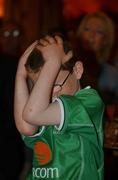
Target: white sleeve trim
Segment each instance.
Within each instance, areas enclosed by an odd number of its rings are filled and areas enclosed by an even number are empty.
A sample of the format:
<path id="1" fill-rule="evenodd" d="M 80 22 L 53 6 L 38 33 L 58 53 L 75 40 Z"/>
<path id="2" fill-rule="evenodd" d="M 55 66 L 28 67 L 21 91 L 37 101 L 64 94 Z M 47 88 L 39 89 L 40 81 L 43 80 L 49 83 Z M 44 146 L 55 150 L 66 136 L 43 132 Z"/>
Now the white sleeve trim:
<path id="1" fill-rule="evenodd" d="M 61 114 L 61 118 L 60 125 L 58 127 L 56 124 L 55 128 L 59 131 L 62 129 L 64 122 L 64 109 L 62 101 L 58 98 L 55 98 L 54 101 L 58 101 L 58 102 L 60 106 Z"/>
<path id="2" fill-rule="evenodd" d="M 44 130 L 45 128 L 45 126 L 42 126 L 39 132 L 31 136 L 28 137 L 33 137 L 40 136 Z"/>
<path id="3" fill-rule="evenodd" d="M 90 86 L 86 86 L 85 89 L 90 89 L 92 87 Z"/>

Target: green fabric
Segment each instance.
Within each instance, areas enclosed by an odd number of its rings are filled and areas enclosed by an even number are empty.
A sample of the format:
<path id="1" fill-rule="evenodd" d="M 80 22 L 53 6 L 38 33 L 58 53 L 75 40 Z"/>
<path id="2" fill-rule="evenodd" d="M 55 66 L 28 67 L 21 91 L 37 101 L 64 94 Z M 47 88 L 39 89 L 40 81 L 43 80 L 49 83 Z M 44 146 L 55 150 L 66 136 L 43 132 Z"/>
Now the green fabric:
<path id="1" fill-rule="evenodd" d="M 61 101 L 64 112 L 64 122 L 62 127 L 60 131 L 55 128 L 55 126 L 50 126 L 44 127 L 41 133 L 33 137 L 28 137 L 24 136 L 23 138 L 26 144 L 34 150 L 33 166 L 32 173 L 29 175 L 28 180 L 46 179 L 61 180 L 103 180 L 103 168 L 104 164 L 103 147 L 103 130 L 102 126 L 103 122 L 102 121 L 104 109 L 103 103 L 96 91 L 92 89 L 82 89 L 73 96 L 64 95 L 59 97 L 58 100 Z"/>

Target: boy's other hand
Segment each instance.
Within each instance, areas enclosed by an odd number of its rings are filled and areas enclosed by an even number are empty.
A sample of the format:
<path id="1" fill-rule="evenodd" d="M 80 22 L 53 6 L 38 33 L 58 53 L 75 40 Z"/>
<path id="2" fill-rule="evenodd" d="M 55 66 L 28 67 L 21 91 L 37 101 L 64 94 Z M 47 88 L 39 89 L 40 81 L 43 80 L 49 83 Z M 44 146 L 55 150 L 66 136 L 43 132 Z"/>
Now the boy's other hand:
<path id="1" fill-rule="evenodd" d="M 21 76 L 21 74 L 26 77 L 27 75 L 27 73 L 24 65 L 25 65 L 26 62 L 29 55 L 36 46 L 36 44 L 39 42 L 37 40 L 31 44 L 25 51 L 20 58 L 18 66 L 17 73 L 20 73 Z"/>

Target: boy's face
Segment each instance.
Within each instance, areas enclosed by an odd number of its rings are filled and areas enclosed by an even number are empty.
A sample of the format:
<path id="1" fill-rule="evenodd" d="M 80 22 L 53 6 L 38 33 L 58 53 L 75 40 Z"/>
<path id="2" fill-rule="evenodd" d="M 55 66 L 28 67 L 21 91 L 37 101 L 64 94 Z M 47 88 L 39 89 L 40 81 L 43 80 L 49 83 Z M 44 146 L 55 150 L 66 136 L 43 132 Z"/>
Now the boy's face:
<path id="1" fill-rule="evenodd" d="M 73 71 L 71 74 L 69 71 L 61 70 L 58 75 L 56 81 L 55 80 L 54 86 L 52 90 L 52 95 L 53 97 L 57 97 L 64 94 L 72 95 L 79 89 L 78 84 L 77 78 L 76 77 Z M 31 71 L 27 71 L 27 74 L 29 78 L 30 78 L 33 83 L 34 84 L 35 84 L 38 78 L 40 71 L 36 73 L 35 73 Z"/>
<path id="2" fill-rule="evenodd" d="M 61 95 L 67 94 L 69 95 L 73 95 L 78 89 L 78 84 L 77 79 L 73 71 L 71 74 L 69 71 L 61 70 L 59 73 L 57 78 L 54 84 L 52 95 L 53 97 L 57 97 Z"/>

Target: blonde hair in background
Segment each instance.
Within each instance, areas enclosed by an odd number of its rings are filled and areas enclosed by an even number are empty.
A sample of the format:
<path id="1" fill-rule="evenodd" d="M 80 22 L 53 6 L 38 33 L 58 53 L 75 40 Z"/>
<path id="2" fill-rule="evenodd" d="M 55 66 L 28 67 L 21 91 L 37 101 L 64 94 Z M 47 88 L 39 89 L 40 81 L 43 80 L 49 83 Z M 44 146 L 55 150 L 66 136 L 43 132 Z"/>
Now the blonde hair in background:
<path id="1" fill-rule="evenodd" d="M 104 31 L 105 37 L 104 35 L 105 41 L 104 45 L 101 49 L 100 52 L 97 53 L 97 58 L 99 62 L 102 61 L 102 62 L 107 61 L 111 52 L 114 42 L 115 31 L 115 27 L 114 23 L 110 17 L 106 14 L 104 12 L 100 12 L 100 11 L 98 12 L 90 13 L 86 15 L 85 16 L 80 23 L 80 24 L 77 30 L 77 38 L 81 38 L 82 33 L 84 28 L 86 24 L 89 20 L 89 19 L 93 18 L 97 18 L 101 20 L 103 23 L 104 27 Z"/>

